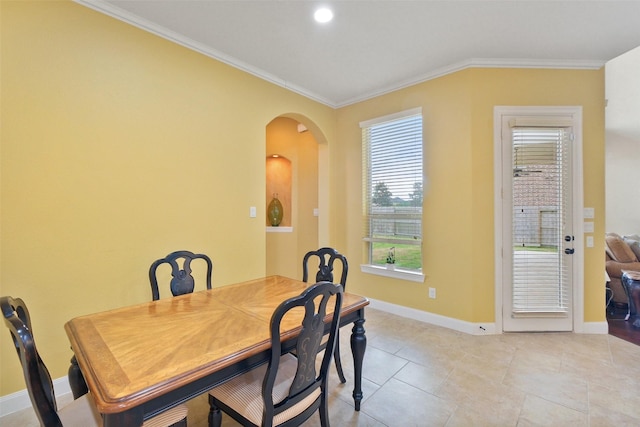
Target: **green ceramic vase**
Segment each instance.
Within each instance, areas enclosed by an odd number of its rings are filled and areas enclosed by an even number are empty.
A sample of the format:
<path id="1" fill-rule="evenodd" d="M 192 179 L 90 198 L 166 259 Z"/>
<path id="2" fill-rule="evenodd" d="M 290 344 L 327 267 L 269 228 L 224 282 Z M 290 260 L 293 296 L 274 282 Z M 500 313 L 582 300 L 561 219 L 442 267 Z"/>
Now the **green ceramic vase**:
<path id="1" fill-rule="evenodd" d="M 268 206 L 267 212 L 269 221 L 272 226 L 279 226 L 282 221 L 283 215 L 283 207 L 277 196 L 277 193 L 274 193 L 273 198 Z"/>

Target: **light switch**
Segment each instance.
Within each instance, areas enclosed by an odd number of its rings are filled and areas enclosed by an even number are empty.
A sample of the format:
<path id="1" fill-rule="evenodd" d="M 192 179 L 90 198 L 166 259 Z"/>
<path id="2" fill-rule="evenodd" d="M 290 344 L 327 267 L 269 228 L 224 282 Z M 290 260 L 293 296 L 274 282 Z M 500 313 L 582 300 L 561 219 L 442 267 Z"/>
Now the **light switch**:
<path id="1" fill-rule="evenodd" d="M 319 210 L 318 208 L 314 208 L 313 211 L 313 215 L 314 217 L 318 217 L 319 215 Z"/>
<path id="2" fill-rule="evenodd" d="M 586 247 L 594 247 L 594 237 L 592 236 L 587 236 L 586 239 Z"/>
<path id="3" fill-rule="evenodd" d="M 251 218 L 255 218 L 257 216 L 256 207 L 250 207 L 250 216 Z"/>
<path id="4" fill-rule="evenodd" d="M 585 207 L 583 210 L 583 218 L 587 219 L 591 219 L 594 218 L 594 208 L 590 207 Z"/>
<path id="5" fill-rule="evenodd" d="M 586 233 L 593 233 L 594 231 L 594 222 L 590 221 L 585 221 L 584 223 L 584 227 L 583 231 Z"/>

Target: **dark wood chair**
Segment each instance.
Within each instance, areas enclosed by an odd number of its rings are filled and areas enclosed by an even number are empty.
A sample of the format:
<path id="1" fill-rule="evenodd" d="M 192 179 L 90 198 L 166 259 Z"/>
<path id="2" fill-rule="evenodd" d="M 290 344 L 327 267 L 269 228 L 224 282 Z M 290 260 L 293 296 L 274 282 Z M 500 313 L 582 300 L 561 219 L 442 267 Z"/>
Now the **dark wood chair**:
<path id="1" fill-rule="evenodd" d="M 170 289 L 173 296 L 181 295 L 194 292 L 195 282 L 192 275 L 191 262 L 197 259 L 201 259 L 205 261 L 207 265 L 206 282 L 206 289 L 212 289 L 212 261 L 207 255 L 201 254 L 195 254 L 189 251 L 181 250 L 169 254 L 165 257 L 157 260 L 151 264 L 149 271 L 149 276 L 152 292 L 152 299 L 157 300 L 160 298 L 158 284 L 157 270 L 159 266 L 166 263 L 170 265 L 172 278 L 170 282 Z"/>
<path id="2" fill-rule="evenodd" d="M 209 394 L 210 411 L 209 418 L 209 427 L 217 427 L 221 426 L 222 410 L 244 426 L 298 426 L 311 417 L 315 412 L 319 411 L 321 426 L 329 426 L 327 376 L 337 338 L 338 325 L 343 296 L 343 287 L 326 281 L 305 289 L 301 295 L 287 300 L 280 304 L 273 313 L 270 324 L 271 348 L 271 356 L 269 362 L 216 387 Z M 295 357 L 290 353 L 282 354 L 280 331 L 280 324 L 283 317 L 293 309 L 299 307 L 304 307 L 304 316 L 301 320 L 302 329 L 297 339 Z M 316 367 L 316 360 L 325 330 L 324 320 L 329 308 L 333 310 L 328 335 L 328 340 L 319 371 Z M 329 305 L 330 298 L 335 295 L 332 305 Z"/>
<path id="3" fill-rule="evenodd" d="M 102 426 L 102 418 L 95 405 L 90 393 L 85 394 L 63 408 L 58 410 L 50 373 L 38 353 L 34 339 L 30 317 L 27 307 L 21 299 L 6 296 L 0 298 L 0 305 L 5 323 L 9 330 L 19 358 L 30 398 L 36 414 L 42 426 L 51 427 L 58 427 L 74 425 L 86 427 L 97 426 Z M 187 406 L 179 405 L 156 416 L 144 422 L 143 427 L 187 426 Z"/>
<path id="4" fill-rule="evenodd" d="M 317 258 L 318 268 L 315 278 L 317 282 L 325 281 L 334 282 L 334 264 L 337 259 L 341 265 L 341 270 L 340 283 L 345 290 L 348 271 L 348 263 L 346 257 L 339 253 L 334 249 L 329 247 L 325 247 L 317 250 L 306 253 L 303 259 L 303 281 L 308 283 L 309 275 L 309 266 L 313 261 L 309 260 Z M 336 368 L 339 378 L 342 383 L 346 382 L 341 363 L 339 340 L 339 335 L 335 346 L 334 357 Z"/>

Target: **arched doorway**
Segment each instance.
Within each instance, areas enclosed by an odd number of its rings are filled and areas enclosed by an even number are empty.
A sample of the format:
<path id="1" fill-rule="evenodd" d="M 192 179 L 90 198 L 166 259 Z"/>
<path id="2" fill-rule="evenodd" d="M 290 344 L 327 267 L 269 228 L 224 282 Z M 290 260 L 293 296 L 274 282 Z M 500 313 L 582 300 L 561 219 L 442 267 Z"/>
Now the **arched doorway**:
<path id="1" fill-rule="evenodd" d="M 282 226 L 270 227 L 265 217 L 266 231 L 266 275 L 277 274 L 295 278 L 302 277 L 301 259 L 306 252 L 327 243 L 325 239 L 319 237 L 328 229 L 326 215 L 321 214 L 327 210 L 328 191 L 320 177 L 326 176 L 326 144 L 321 144 L 317 136 L 320 132 L 309 120 L 302 116 L 288 115 L 275 118 L 266 126 L 266 141 L 267 183 L 265 191 L 265 211 L 272 198 L 273 187 L 285 192 L 288 187 L 291 194 L 279 194 L 278 198 L 283 201 L 284 211 Z M 280 165 L 287 162 L 291 170 L 280 175 Z M 272 180 L 286 181 L 274 187 Z M 290 184 L 287 188 L 286 178 L 287 173 L 290 177 Z"/>

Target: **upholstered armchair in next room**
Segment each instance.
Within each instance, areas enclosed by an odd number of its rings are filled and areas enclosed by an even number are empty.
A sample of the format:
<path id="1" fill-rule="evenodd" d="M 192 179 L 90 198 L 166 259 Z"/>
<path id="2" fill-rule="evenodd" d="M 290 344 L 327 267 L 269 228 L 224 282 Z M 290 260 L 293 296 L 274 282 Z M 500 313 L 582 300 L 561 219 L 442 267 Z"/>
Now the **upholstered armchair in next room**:
<path id="1" fill-rule="evenodd" d="M 637 239 L 632 238 L 638 236 L 627 236 L 623 237 L 615 233 L 607 233 L 605 237 L 606 265 L 606 271 L 610 279 L 610 281 L 608 285 L 612 292 L 612 303 L 619 307 L 626 307 L 628 303 L 628 299 L 621 282 L 622 270 L 636 271 L 640 272 L 640 237 Z"/>

